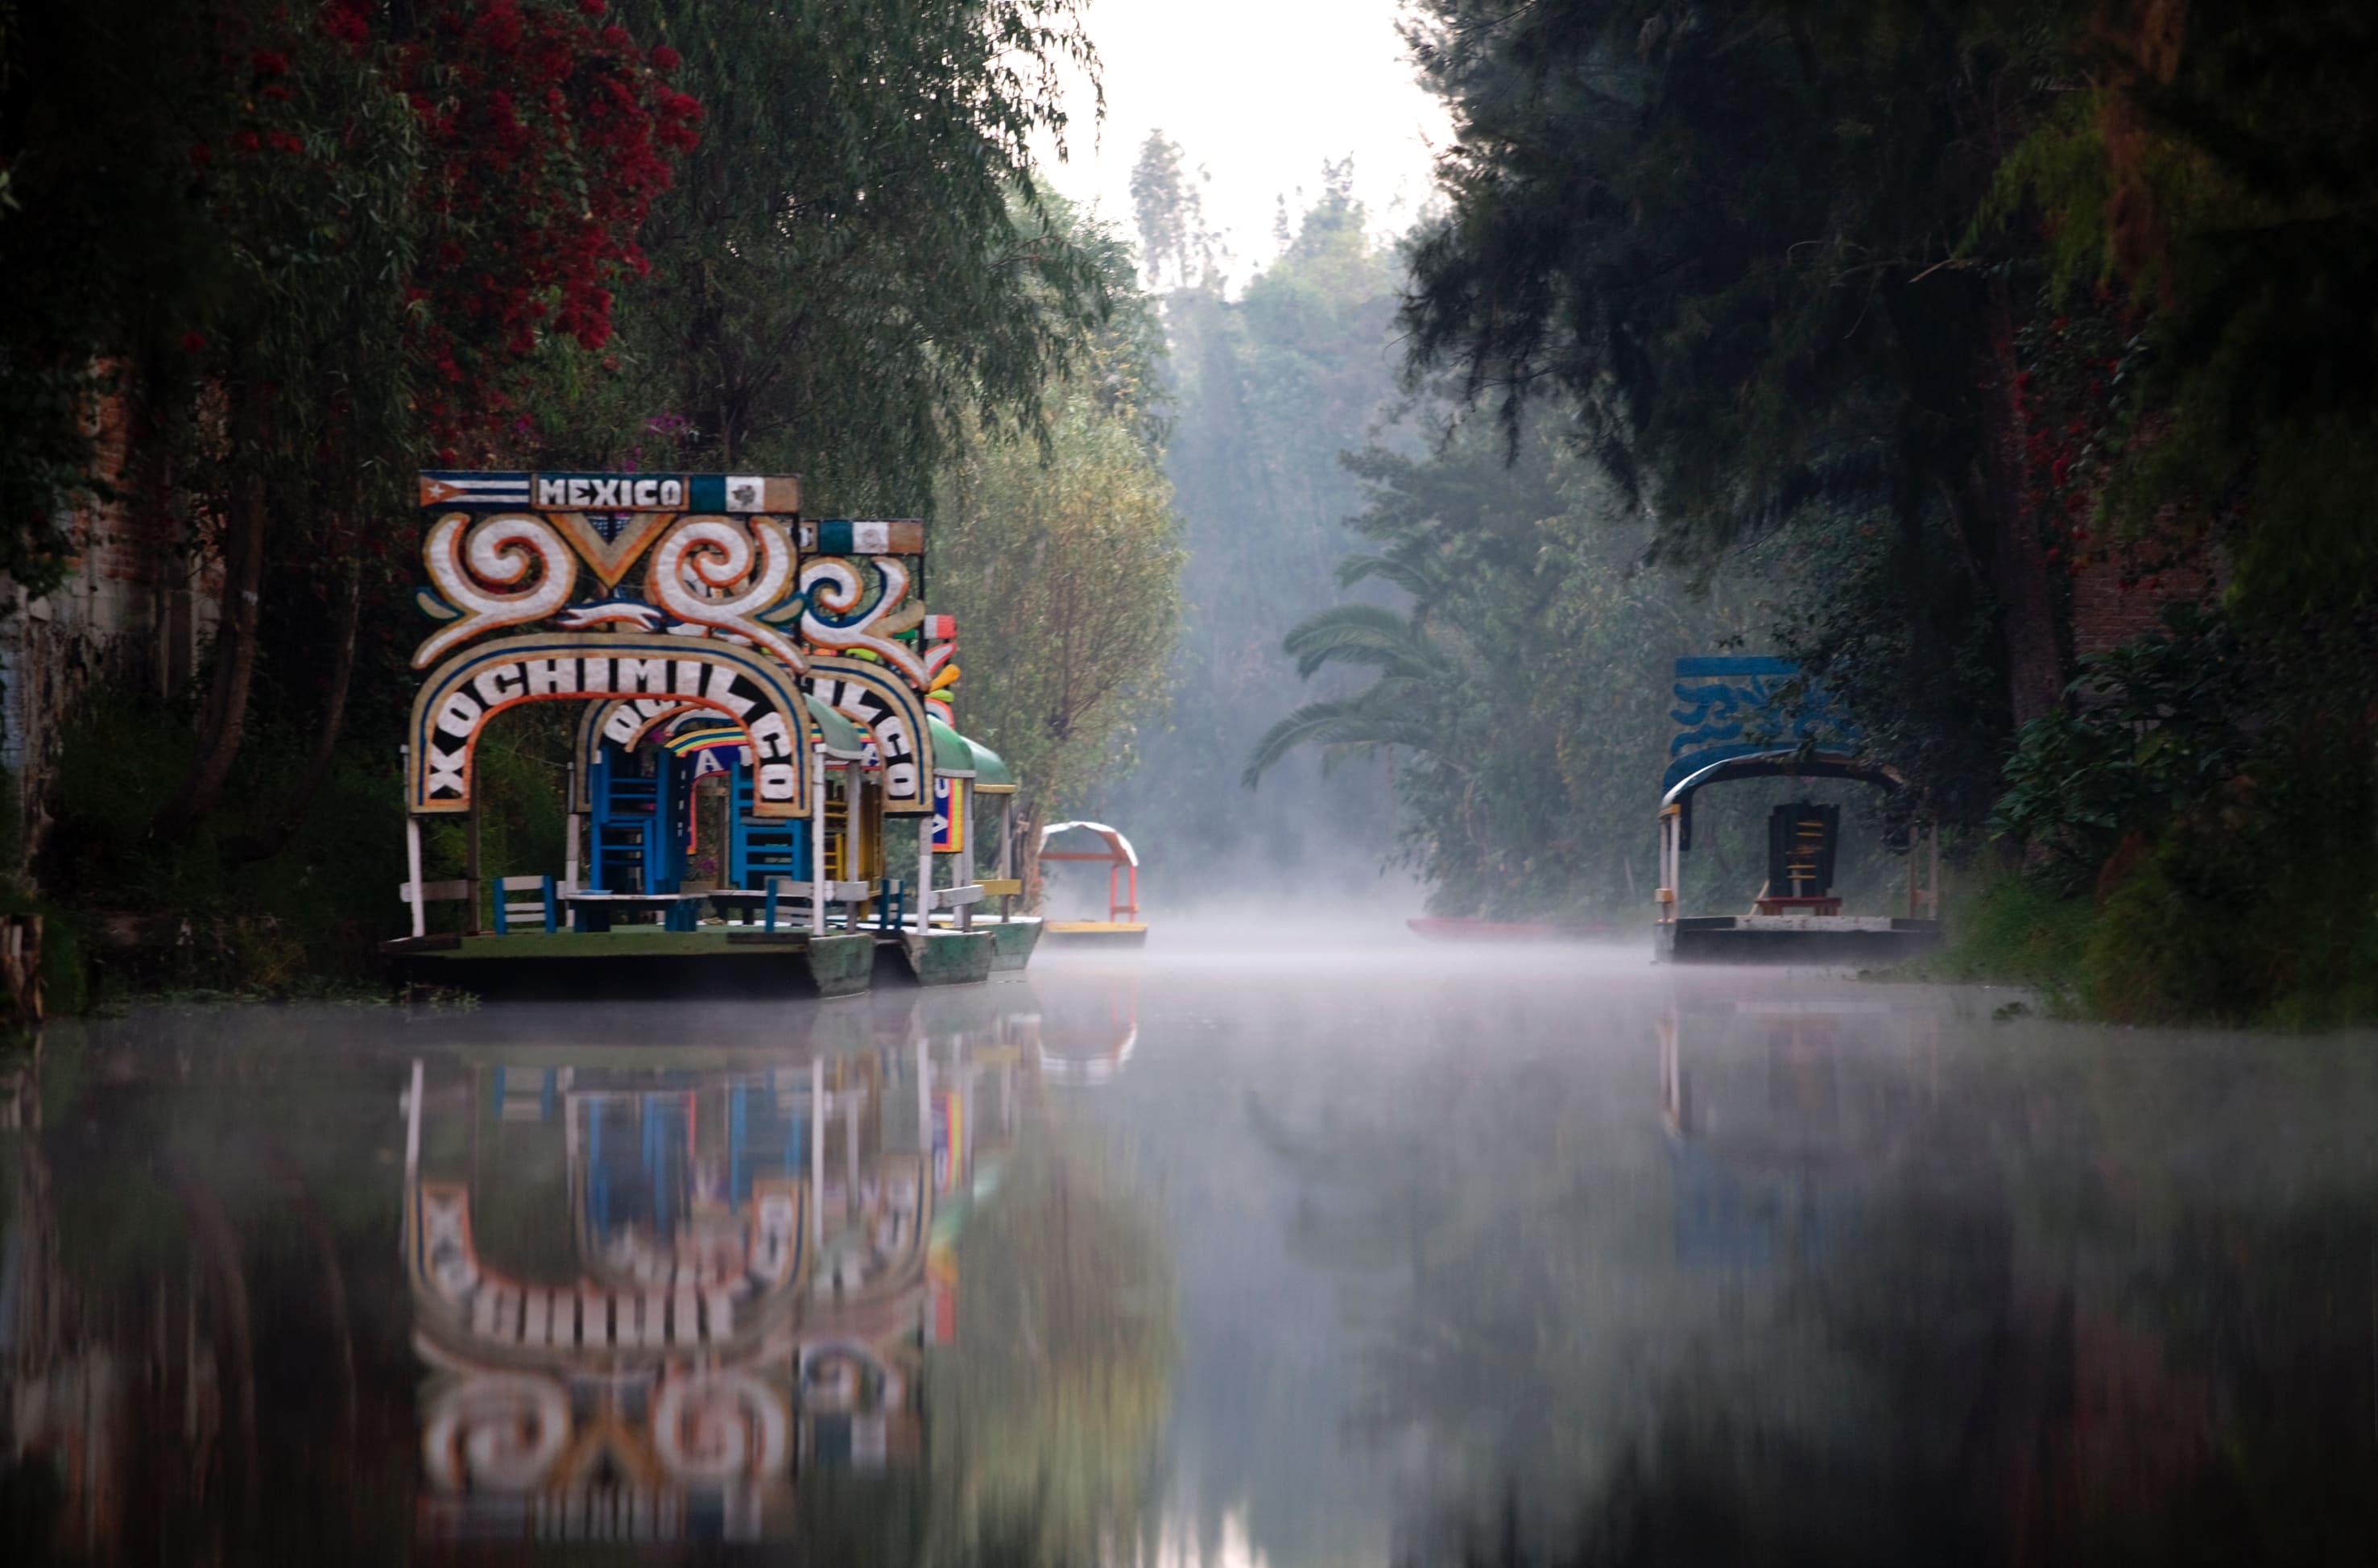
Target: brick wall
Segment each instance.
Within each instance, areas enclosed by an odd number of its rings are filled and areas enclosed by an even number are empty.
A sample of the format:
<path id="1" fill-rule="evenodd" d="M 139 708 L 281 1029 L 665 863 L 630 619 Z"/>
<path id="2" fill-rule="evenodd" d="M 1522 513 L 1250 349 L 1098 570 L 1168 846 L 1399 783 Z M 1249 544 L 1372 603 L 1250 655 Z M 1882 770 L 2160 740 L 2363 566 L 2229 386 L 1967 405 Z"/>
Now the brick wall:
<path id="1" fill-rule="evenodd" d="M 2123 542 L 2085 561 L 2072 577 L 2072 622 L 2075 657 L 2104 651 L 2162 628 L 2161 610 L 2168 604 L 2209 601 L 2222 590 L 2221 574 L 2216 556 L 2202 541 L 2184 541 L 2154 531 L 2139 540 Z"/>

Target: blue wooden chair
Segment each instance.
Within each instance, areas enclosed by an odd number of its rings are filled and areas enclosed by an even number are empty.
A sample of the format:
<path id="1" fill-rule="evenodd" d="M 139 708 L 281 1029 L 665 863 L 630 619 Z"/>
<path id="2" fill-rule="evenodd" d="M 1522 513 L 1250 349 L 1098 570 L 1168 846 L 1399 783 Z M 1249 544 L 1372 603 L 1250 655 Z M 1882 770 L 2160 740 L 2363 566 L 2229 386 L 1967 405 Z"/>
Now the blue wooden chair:
<path id="1" fill-rule="evenodd" d="M 534 929 L 540 920 L 543 932 L 553 933 L 559 929 L 555 879 L 548 874 L 498 878 L 493 884 L 494 933 L 498 935 L 510 935 L 513 923 L 520 922 Z M 513 902 L 512 894 L 533 894 L 537 896 Z"/>

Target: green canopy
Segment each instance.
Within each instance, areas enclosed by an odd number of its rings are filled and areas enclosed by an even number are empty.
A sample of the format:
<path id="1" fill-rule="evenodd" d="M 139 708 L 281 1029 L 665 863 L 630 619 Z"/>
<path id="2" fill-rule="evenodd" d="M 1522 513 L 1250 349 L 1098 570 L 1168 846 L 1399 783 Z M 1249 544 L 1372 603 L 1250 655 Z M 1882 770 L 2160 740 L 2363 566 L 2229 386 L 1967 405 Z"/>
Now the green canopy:
<path id="1" fill-rule="evenodd" d="M 1017 788 L 1013 774 L 999 754 L 982 743 L 969 740 L 966 742 L 972 750 L 976 773 L 973 789 L 979 793 L 1014 793 Z"/>
<path id="2" fill-rule="evenodd" d="M 942 720 L 928 715 L 928 721 L 933 754 L 933 771 L 937 776 L 973 778 L 976 772 L 975 756 L 970 743 Z"/>
<path id="3" fill-rule="evenodd" d="M 855 725 L 815 695 L 804 694 L 806 704 L 812 721 L 828 754 L 847 759 L 856 759 L 863 756 L 866 739 Z"/>

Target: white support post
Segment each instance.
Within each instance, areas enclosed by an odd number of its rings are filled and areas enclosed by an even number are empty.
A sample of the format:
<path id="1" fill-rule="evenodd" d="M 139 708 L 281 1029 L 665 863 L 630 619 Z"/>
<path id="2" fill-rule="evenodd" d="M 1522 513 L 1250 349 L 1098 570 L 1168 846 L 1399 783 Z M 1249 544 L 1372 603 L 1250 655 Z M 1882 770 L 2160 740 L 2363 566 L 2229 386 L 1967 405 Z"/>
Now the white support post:
<path id="1" fill-rule="evenodd" d="M 932 1121 L 931 1086 L 931 1070 L 928 1038 L 920 1032 L 914 1043 L 918 1088 L 917 1100 L 919 1148 L 923 1157 L 929 1182 L 931 1177 L 931 1166 Z"/>
<path id="2" fill-rule="evenodd" d="M 929 935 L 928 918 L 932 888 L 932 850 L 933 817 L 930 813 L 919 815 L 919 868 L 915 899 L 915 931 L 919 943 L 923 942 Z"/>
<path id="3" fill-rule="evenodd" d="M 852 1094 L 846 1107 L 846 1190 L 844 1211 L 847 1217 L 857 1213 L 859 1206 L 860 1117 L 859 1095 Z"/>
<path id="4" fill-rule="evenodd" d="M 583 819 L 583 814 L 572 812 L 569 814 L 565 848 L 564 891 L 574 891 L 578 888 L 581 865 L 581 835 Z"/>
<path id="5" fill-rule="evenodd" d="M 954 802 L 960 810 L 959 819 L 971 831 L 979 826 L 972 820 L 976 802 L 972 797 L 972 780 L 959 778 L 954 784 Z M 971 885 L 977 880 L 973 871 L 975 850 L 973 839 L 968 837 L 964 850 L 957 859 L 954 885 Z M 971 931 L 973 904 L 967 903 L 959 906 L 955 919 L 956 928 L 962 932 Z"/>
<path id="6" fill-rule="evenodd" d="M 824 1168 L 824 1141 L 828 1120 L 826 1111 L 823 1056 L 812 1059 L 811 1070 L 811 1236 L 815 1238 L 821 1233 L 823 1218 L 823 1190 Z"/>
<path id="7" fill-rule="evenodd" d="M 824 935 L 826 800 L 824 751 L 821 745 L 814 749 L 810 822 L 811 934 L 815 937 Z"/>
<path id="8" fill-rule="evenodd" d="M 405 1099 L 406 1124 L 405 1197 L 408 1206 L 412 1205 L 418 1179 L 424 1083 L 424 1066 L 422 1058 L 416 1057 L 411 1062 L 410 1083 Z"/>
<path id="9" fill-rule="evenodd" d="M 854 762 L 846 771 L 846 879 L 867 881 L 864 871 L 867 860 L 864 850 L 864 833 L 867 784 L 863 768 Z"/>
<path id="10" fill-rule="evenodd" d="M 408 813 L 406 819 L 408 870 L 408 894 L 411 906 L 411 933 L 415 938 L 426 935 L 426 914 L 423 890 L 421 826 L 419 816 Z"/>
<path id="11" fill-rule="evenodd" d="M 1675 871 L 1675 817 L 1672 809 L 1663 809 L 1659 818 L 1659 842 L 1657 862 L 1656 922 L 1663 923 L 1675 919 L 1676 895 Z"/>

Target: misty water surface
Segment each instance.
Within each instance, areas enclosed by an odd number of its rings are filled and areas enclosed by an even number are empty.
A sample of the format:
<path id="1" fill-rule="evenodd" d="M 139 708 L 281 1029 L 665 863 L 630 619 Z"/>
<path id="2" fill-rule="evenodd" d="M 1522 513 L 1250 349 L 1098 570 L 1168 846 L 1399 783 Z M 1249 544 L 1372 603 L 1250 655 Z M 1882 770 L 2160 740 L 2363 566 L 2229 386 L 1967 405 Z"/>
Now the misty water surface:
<path id="1" fill-rule="evenodd" d="M 811 1552 L 817 1561 L 1205 1563 L 2368 1562 L 2378 1434 L 2378 1061 L 2370 1040 L 2102 1031 L 2012 1013 L 2007 994 L 1894 987 L 1812 973 L 1658 971 L 1627 947 L 1448 950 L 1362 925 L 1333 946 L 1181 935 L 1128 962 L 1044 954 L 1028 975 L 978 988 L 811 1003 L 453 1009 L 167 1008 L 51 1032 L 1 1096 L 6 1536 L 17 1562 L 560 1561 L 623 1538 L 661 1557 Z"/>

